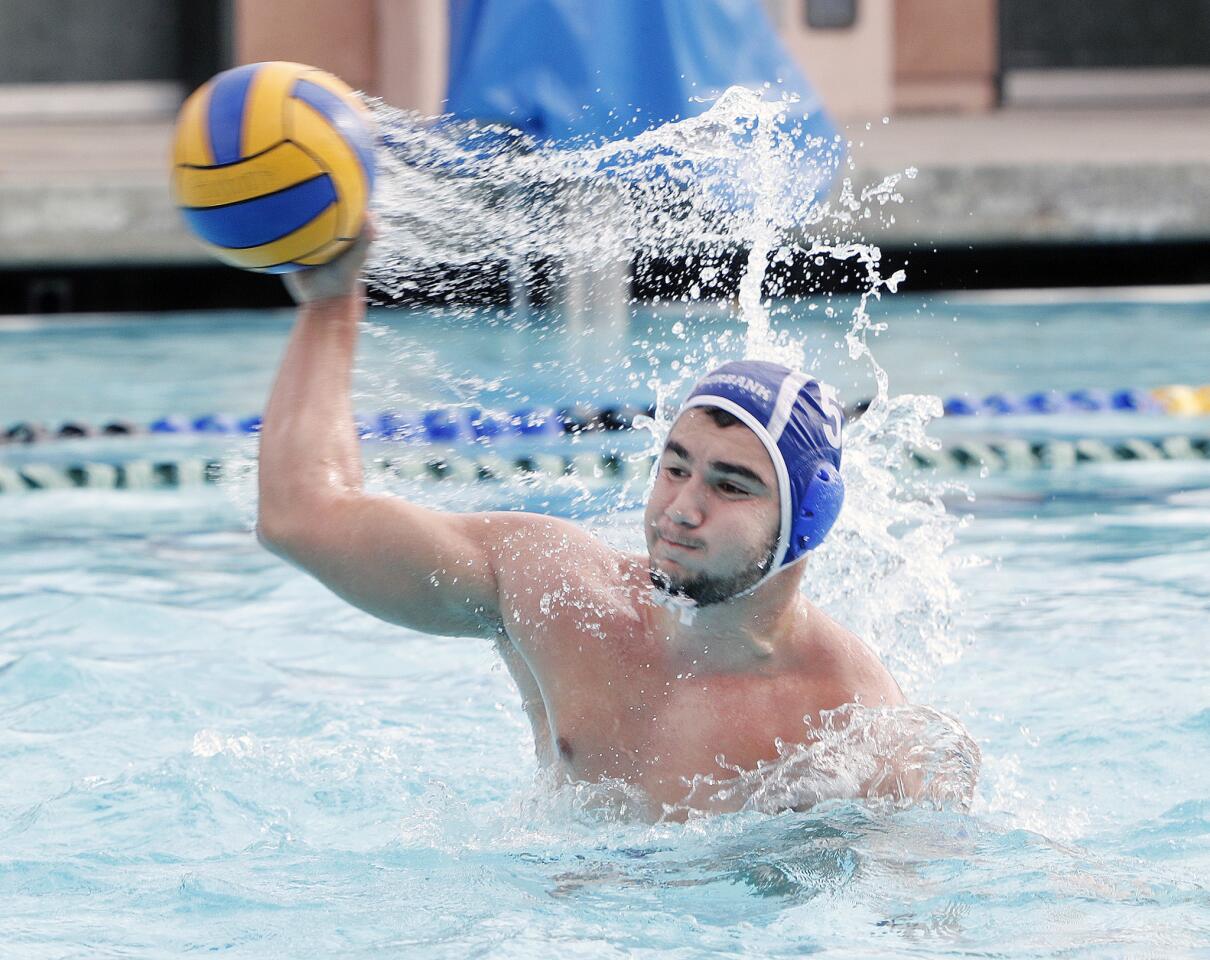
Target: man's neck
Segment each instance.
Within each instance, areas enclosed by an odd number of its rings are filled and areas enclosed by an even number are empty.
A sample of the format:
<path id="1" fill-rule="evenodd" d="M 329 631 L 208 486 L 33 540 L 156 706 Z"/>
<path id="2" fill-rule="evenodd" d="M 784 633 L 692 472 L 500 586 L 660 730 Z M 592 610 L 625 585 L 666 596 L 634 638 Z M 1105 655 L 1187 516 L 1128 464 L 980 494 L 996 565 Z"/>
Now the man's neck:
<path id="1" fill-rule="evenodd" d="M 688 672 L 699 675 L 710 673 L 741 673 L 773 665 L 800 631 L 806 620 L 808 605 L 802 602 L 798 589 L 801 576 L 787 570 L 750 594 L 720 603 L 679 609 L 681 601 L 660 604 L 659 614 L 671 658 Z"/>

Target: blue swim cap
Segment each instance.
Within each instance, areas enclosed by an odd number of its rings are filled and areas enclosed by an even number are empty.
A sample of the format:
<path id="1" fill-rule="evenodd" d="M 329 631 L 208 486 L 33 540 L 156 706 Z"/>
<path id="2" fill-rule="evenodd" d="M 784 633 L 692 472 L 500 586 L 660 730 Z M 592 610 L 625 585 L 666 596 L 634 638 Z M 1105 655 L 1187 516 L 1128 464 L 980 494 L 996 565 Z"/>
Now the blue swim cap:
<path id="1" fill-rule="evenodd" d="M 771 362 L 745 360 L 727 363 L 712 371 L 695 385 L 676 417 L 695 407 L 716 407 L 733 415 L 755 433 L 768 451 L 777 475 L 781 510 L 779 537 L 772 567 L 751 590 L 819 545 L 838 518 L 845 494 L 840 472 L 844 412 L 834 389 L 804 373 Z"/>

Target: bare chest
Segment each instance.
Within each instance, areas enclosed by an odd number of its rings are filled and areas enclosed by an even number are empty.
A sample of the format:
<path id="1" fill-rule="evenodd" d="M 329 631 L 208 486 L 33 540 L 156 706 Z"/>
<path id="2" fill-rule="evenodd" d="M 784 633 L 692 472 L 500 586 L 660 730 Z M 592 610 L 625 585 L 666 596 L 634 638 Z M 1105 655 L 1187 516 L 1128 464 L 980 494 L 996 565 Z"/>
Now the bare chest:
<path id="1" fill-rule="evenodd" d="M 639 787 L 657 803 L 679 805 L 702 780 L 724 781 L 777 757 L 777 741 L 802 742 L 808 733 L 803 717 L 835 704 L 817 703 L 820 688 L 809 676 L 791 671 L 708 673 L 670 658 L 665 635 L 655 632 L 632 605 L 607 601 L 569 603 L 537 593 L 519 598 L 510 632 L 524 652 L 535 690 L 540 692 L 541 710 L 530 713 L 541 758 L 559 765 L 574 779 L 590 781 L 618 779 Z"/>
<path id="2" fill-rule="evenodd" d="M 786 678 L 726 678 L 665 674 L 655 670 L 607 675 L 605 690 L 581 691 L 580 697 L 552 700 L 548 705 L 548 720 L 558 762 L 577 780 L 619 779 L 639 787 L 658 804 L 679 805 L 711 783 L 731 780 L 739 770 L 749 770 L 777 757 L 776 741 L 800 742 L 807 737 L 803 717 L 811 710 L 808 690 Z"/>

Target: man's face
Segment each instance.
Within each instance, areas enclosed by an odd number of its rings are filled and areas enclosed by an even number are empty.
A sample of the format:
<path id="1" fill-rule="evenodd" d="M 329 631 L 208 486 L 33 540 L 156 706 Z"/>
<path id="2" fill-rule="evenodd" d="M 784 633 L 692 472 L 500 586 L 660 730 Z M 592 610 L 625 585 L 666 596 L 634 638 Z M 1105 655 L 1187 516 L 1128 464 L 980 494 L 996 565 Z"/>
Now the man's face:
<path id="1" fill-rule="evenodd" d="M 756 435 L 740 422 L 720 428 L 702 408 L 693 408 L 679 418 L 666 443 L 655 484 L 645 512 L 645 526 L 652 581 L 657 587 L 706 605 L 725 601 L 755 584 L 769 568 L 775 552 L 781 509 L 772 459 Z"/>

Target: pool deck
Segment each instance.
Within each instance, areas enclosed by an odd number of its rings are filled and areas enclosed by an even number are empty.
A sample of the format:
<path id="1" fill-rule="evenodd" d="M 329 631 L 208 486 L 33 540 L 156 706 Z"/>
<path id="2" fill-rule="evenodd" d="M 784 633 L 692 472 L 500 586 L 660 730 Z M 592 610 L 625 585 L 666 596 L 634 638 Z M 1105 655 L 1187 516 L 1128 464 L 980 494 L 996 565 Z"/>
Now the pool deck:
<path id="1" fill-rule="evenodd" d="M 846 131 L 855 143 L 853 185 L 862 186 L 913 166 L 919 173 L 900 184 L 908 204 L 896 210 L 895 222 L 869 237 L 886 246 L 948 247 L 1005 243 L 1210 241 L 1210 106 L 1119 110 L 1101 109 L 1005 110 L 987 114 L 907 115 L 887 123 L 853 124 Z M 26 124 L 0 122 L 0 269 L 187 264 L 210 262 L 182 226 L 166 195 L 170 121 L 99 120 L 91 122 Z"/>

